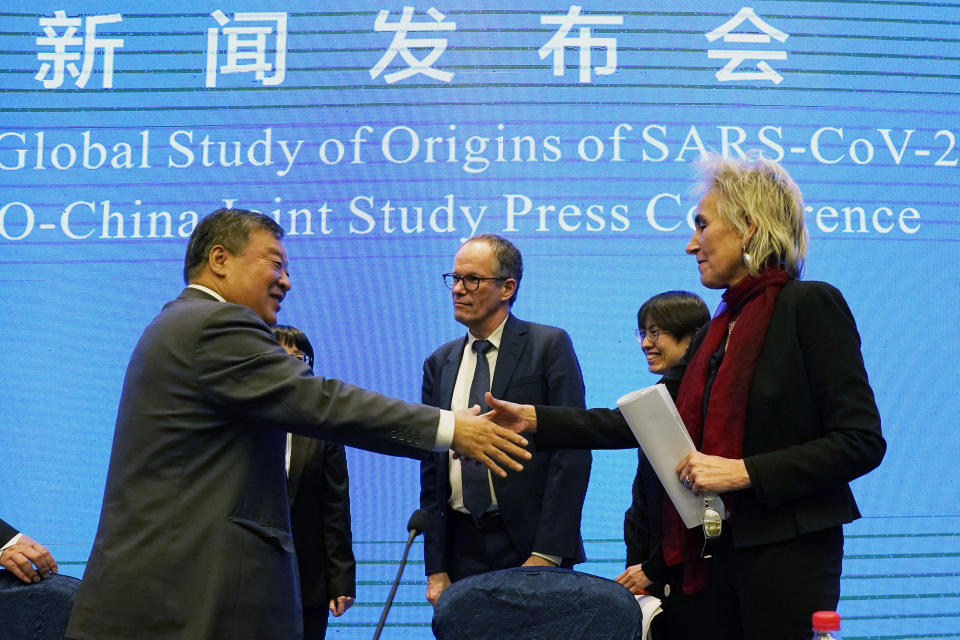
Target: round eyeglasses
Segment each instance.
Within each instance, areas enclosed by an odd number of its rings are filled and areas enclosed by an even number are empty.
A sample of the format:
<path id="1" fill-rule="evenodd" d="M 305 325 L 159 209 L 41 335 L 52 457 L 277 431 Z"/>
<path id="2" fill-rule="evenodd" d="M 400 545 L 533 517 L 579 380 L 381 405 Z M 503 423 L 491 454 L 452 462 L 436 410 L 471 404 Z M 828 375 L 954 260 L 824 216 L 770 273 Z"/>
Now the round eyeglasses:
<path id="1" fill-rule="evenodd" d="M 449 289 L 453 290 L 457 283 L 462 283 L 464 289 L 468 292 L 472 292 L 477 290 L 482 282 L 487 280 L 498 281 L 505 281 L 507 277 L 482 277 L 471 274 L 463 275 L 452 273 L 447 273 L 442 276 L 445 284 Z"/>
<path id="2" fill-rule="evenodd" d="M 647 338 L 654 344 L 656 344 L 662 334 L 668 334 L 672 332 L 656 328 L 652 328 L 649 330 L 637 328 L 634 332 L 637 341 L 641 343 Z"/>

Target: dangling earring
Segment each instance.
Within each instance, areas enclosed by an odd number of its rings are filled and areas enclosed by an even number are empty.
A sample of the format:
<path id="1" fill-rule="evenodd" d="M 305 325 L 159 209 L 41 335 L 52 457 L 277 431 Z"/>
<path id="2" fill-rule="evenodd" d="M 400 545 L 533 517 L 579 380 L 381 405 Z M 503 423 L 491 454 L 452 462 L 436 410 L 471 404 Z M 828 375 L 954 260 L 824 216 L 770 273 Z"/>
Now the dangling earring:
<path id="1" fill-rule="evenodd" d="M 747 252 L 746 248 L 745 243 L 742 243 L 742 259 L 744 264 L 748 270 L 753 270 L 753 259 L 751 255 Z"/>

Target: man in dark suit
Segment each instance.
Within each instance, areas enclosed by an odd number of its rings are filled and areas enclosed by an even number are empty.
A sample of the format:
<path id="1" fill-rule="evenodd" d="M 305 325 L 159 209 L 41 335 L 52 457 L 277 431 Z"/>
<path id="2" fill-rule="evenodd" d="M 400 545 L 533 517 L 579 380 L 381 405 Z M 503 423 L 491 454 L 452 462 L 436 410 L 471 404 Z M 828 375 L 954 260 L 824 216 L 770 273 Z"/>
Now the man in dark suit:
<path id="1" fill-rule="evenodd" d="M 517 566 L 570 566 L 585 559 L 580 534 L 580 520 L 592 459 L 586 450 L 539 452 L 529 449 L 535 454 L 522 473 L 505 478 L 493 477 L 472 461 L 461 462 L 446 452 L 431 454 L 421 464 L 421 507 L 429 513 L 429 523 L 424 533 L 425 570 L 428 577 L 427 598 L 433 604 L 450 583 L 477 573 Z M 424 362 L 422 402 L 446 409 L 461 409 L 482 402 L 482 393 L 491 390 L 496 397 L 512 398 L 517 402 L 584 407 L 584 388 L 580 368 L 569 337 L 562 329 L 525 322 L 510 314 L 522 275 L 522 258 L 516 247 L 502 236 L 482 234 L 468 240 L 455 256 L 453 272 L 443 276 L 453 292 L 454 318 L 468 328 L 468 335 L 443 345 Z"/>
<path id="2" fill-rule="evenodd" d="M 16 529 L 4 521 L 0 519 L 0 564 L 23 582 L 32 583 L 37 583 L 58 571 L 58 567 L 52 555 L 45 547 Z"/>
<path id="3" fill-rule="evenodd" d="M 356 564 L 352 548 L 352 539 L 348 468 L 345 450 L 342 444 L 321 441 L 299 435 L 287 434 L 287 484 L 293 539 L 298 562 L 305 640 L 321 640 L 325 637 L 329 613 L 337 618 L 353 605 L 356 596 L 355 577 Z M 315 355 L 312 343 L 300 329 L 285 325 L 275 325 L 273 333 L 288 354 L 313 367 Z"/>
<path id="4" fill-rule="evenodd" d="M 267 215 L 224 208 L 203 219 L 190 237 L 183 274 L 188 287 L 164 308 L 143 332 L 128 365 L 120 401 L 99 526 L 66 635 L 76 640 L 225 639 L 301 638 L 302 623 L 283 462 L 286 431 L 342 442 L 388 454 L 421 457 L 426 450 L 446 450 L 451 417 L 454 427 L 449 443 L 459 453 L 494 464 L 517 467 L 503 449 L 523 459 L 528 456 L 502 431 L 477 416 L 444 414 L 433 408 L 403 402 L 313 374 L 307 365 L 287 355 L 270 331 L 290 284 L 282 228 Z"/>

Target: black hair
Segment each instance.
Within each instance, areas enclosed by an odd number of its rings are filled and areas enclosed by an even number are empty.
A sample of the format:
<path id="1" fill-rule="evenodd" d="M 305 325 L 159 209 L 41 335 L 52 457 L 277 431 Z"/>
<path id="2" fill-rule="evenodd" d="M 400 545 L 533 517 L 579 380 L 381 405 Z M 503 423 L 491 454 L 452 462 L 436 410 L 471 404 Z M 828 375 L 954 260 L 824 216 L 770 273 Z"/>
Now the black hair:
<path id="1" fill-rule="evenodd" d="M 188 283 L 199 274 L 209 258 L 209 253 L 214 246 L 221 245 L 235 255 L 241 253 L 248 243 L 252 231 L 264 230 L 272 233 L 280 240 L 284 235 L 283 228 L 271 218 L 263 214 L 246 210 L 221 208 L 206 216 L 196 227 L 190 237 L 185 255 L 183 272 L 184 282 Z"/>
<path id="2" fill-rule="evenodd" d="M 696 294 L 685 291 L 668 291 L 654 296 L 644 302 L 638 311 L 637 317 L 638 329 L 644 329 L 648 320 L 662 330 L 671 334 L 679 342 L 689 336 L 693 336 L 696 331 L 710 320 L 710 313 L 704 301 Z"/>
<path id="3" fill-rule="evenodd" d="M 311 343 L 305 333 L 299 329 L 295 327 L 287 325 L 274 325 L 271 329 L 278 341 L 283 345 L 293 346 L 303 352 L 307 357 L 306 365 L 313 366 L 314 360 L 314 350 Z"/>

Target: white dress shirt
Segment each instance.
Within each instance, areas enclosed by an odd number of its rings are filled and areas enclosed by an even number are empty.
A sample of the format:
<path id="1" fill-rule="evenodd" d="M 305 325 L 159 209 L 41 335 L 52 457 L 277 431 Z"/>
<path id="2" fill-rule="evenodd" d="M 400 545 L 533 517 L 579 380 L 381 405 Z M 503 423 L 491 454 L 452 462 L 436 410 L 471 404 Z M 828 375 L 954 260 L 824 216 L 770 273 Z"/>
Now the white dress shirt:
<path id="1" fill-rule="evenodd" d="M 467 339 L 461 359 L 451 401 L 451 409 L 455 411 L 468 408 L 469 397 L 477 362 L 477 355 L 472 346 L 478 339 L 468 331 Z M 465 513 L 469 513 L 463 504 L 463 498 L 461 468 L 461 461 L 450 452 L 449 471 L 451 493 L 448 503 L 452 509 Z M 494 377 L 499 350 L 506 319 L 486 338 L 494 346 L 485 354 L 489 367 L 491 384 Z M 490 511 L 497 511 L 499 507 L 491 480 L 489 470 L 487 475 L 491 498 Z"/>
<path id="2" fill-rule="evenodd" d="M 24 534 L 18 533 L 14 536 L 1 547 L 0 548 L 0 554 L 2 554 L 2 551 L 18 543 Z"/>

